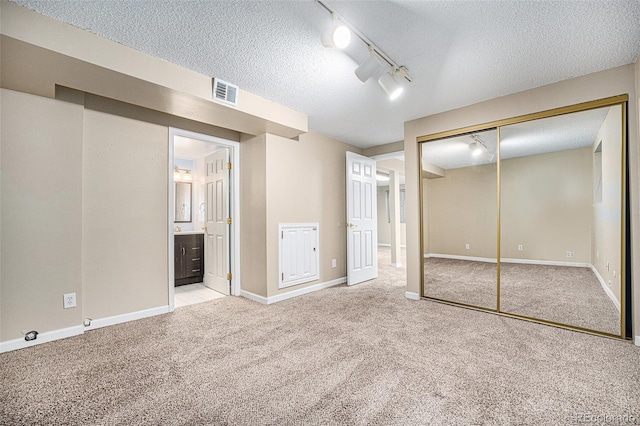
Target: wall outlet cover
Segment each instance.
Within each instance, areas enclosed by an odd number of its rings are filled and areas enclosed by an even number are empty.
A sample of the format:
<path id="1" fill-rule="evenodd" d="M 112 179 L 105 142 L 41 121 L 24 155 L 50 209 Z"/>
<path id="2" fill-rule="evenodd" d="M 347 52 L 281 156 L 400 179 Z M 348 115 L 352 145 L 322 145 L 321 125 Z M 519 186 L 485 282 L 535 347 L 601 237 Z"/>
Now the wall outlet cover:
<path id="1" fill-rule="evenodd" d="M 68 293 L 63 295 L 63 303 L 64 309 L 66 309 L 76 307 L 76 293 Z"/>

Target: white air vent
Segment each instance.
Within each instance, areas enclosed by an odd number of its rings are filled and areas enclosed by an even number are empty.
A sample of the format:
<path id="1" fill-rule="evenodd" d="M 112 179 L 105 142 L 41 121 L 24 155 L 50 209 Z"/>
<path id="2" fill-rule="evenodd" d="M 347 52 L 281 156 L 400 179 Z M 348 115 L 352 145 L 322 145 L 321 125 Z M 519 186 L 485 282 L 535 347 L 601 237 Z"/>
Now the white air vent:
<path id="1" fill-rule="evenodd" d="M 239 90 L 238 86 L 229 83 L 215 78 L 213 80 L 213 96 L 214 100 L 215 100 L 231 104 L 232 105 L 237 106 L 238 100 L 238 94 Z"/>

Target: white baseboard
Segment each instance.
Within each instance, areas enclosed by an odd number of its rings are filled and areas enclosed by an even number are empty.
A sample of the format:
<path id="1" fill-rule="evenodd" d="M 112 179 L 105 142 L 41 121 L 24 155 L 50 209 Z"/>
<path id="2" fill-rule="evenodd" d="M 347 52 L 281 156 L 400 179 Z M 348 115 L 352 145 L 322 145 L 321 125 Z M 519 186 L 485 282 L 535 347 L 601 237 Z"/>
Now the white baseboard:
<path id="1" fill-rule="evenodd" d="M 23 338 L 0 342 L 0 353 L 2 353 L 46 343 L 57 340 L 82 334 L 84 333 L 84 327 L 81 325 L 71 327 L 47 332 L 39 333 L 36 340 L 26 341 Z"/>
<path id="2" fill-rule="evenodd" d="M 527 259 L 502 258 L 500 263 L 525 264 L 552 266 L 584 267 L 589 267 L 592 266 L 588 263 L 570 262 Z M 497 263 L 496 258 L 490 258 L 467 256 L 432 253 L 424 254 L 424 258 L 439 258 L 459 260 L 484 262 L 491 263 Z"/>
<path id="3" fill-rule="evenodd" d="M 258 303 L 264 304 L 266 305 L 268 301 L 266 297 L 258 295 L 254 293 L 244 290 L 241 289 L 240 294 L 241 297 L 244 297 L 248 299 Z"/>
<path id="4" fill-rule="evenodd" d="M 611 300 L 615 306 L 619 313 L 621 309 L 620 303 L 613 292 L 599 273 L 596 268 L 592 265 L 590 265 L 591 269 L 597 278 L 606 294 Z"/>
<path id="5" fill-rule="evenodd" d="M 161 306 L 159 307 L 153 308 L 119 315 L 103 318 L 91 320 L 91 325 L 84 327 L 84 330 L 92 330 L 104 327 L 118 324 L 154 316 L 164 314 L 169 312 L 169 306 Z"/>
<path id="6" fill-rule="evenodd" d="M 420 300 L 420 297 L 418 293 L 406 291 L 405 293 L 405 297 L 408 299 L 413 300 Z"/>
<path id="7" fill-rule="evenodd" d="M 402 263 L 398 262 L 399 263 L 391 263 L 390 265 L 393 267 L 402 267 Z"/>
<path id="8" fill-rule="evenodd" d="M 555 266 L 578 267 L 582 267 L 589 268 L 591 265 L 588 263 L 571 262 L 557 261 L 539 260 L 521 259 L 501 258 L 501 263 L 526 264 L 538 265 L 549 266 Z"/>
<path id="9" fill-rule="evenodd" d="M 640 346 L 640 336 L 635 336 L 635 340 L 634 343 L 636 346 Z"/>
<path id="10" fill-rule="evenodd" d="M 428 254 L 424 254 L 424 258 L 439 258 L 459 260 L 472 261 L 484 262 L 491 263 L 497 263 L 496 259 L 494 258 L 475 257 L 469 256 L 451 255 L 447 254 L 429 253 Z"/>
<path id="11" fill-rule="evenodd" d="M 384 243 L 380 243 L 379 242 L 378 247 L 391 247 L 391 244 Z M 400 245 L 401 248 L 406 248 L 406 245 Z"/>
<path id="12" fill-rule="evenodd" d="M 341 284 L 346 283 L 347 279 L 345 276 L 337 279 L 302 288 L 284 293 L 269 297 L 264 297 L 241 289 L 241 296 L 259 303 L 268 305 L 299 296 Z"/>

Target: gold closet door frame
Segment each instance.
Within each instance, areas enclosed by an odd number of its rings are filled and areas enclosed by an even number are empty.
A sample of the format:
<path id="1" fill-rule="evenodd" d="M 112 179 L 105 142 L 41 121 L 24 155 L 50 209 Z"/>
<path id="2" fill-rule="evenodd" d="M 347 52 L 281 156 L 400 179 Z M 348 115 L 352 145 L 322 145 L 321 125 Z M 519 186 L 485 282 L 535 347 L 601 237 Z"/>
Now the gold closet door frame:
<path id="1" fill-rule="evenodd" d="M 627 113 L 628 94 L 624 94 L 601 99 L 543 111 L 436 133 L 417 137 L 419 160 L 419 172 L 420 236 L 420 298 L 428 300 L 493 313 L 503 316 L 525 320 L 542 324 L 618 339 L 625 339 L 626 323 L 626 211 Z M 501 184 L 500 167 L 501 162 L 500 151 L 500 133 L 501 127 L 546 118 L 617 105 L 621 106 L 622 110 L 621 131 L 622 138 L 621 145 L 621 213 L 621 242 L 620 253 L 621 257 L 620 292 L 620 334 L 618 335 L 566 324 L 500 311 L 501 222 L 501 200 L 500 188 Z M 497 139 L 496 159 L 497 171 L 497 274 L 496 280 L 497 300 L 496 309 L 488 308 L 425 296 L 424 235 L 424 186 L 422 174 L 423 166 L 422 144 L 461 135 L 496 129 Z"/>

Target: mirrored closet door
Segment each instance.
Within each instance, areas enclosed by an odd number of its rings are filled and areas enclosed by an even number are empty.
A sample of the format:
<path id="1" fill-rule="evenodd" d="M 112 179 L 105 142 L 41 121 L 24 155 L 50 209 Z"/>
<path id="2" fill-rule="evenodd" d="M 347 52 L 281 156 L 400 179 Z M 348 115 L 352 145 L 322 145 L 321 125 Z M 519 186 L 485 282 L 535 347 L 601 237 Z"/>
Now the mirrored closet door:
<path id="1" fill-rule="evenodd" d="M 422 297 L 492 311 L 529 320 L 612 336 L 624 337 L 625 265 L 625 134 L 626 96 L 621 96 L 490 124 L 420 138 L 422 175 L 421 190 L 422 249 L 424 264 Z"/>
<path id="2" fill-rule="evenodd" d="M 617 105 L 536 120 L 502 127 L 500 144 L 501 162 L 501 311 L 611 334 L 620 334 L 622 178 L 621 106 Z"/>
<path id="3" fill-rule="evenodd" d="M 495 310 L 497 306 L 497 262 L 496 258 L 497 250 L 497 137 L 495 128 L 485 131 L 467 134 L 435 141 L 422 145 L 423 191 L 424 291 L 427 297 L 486 309 Z"/>

